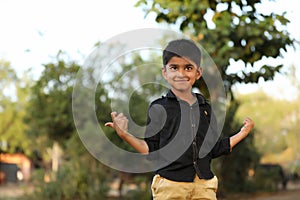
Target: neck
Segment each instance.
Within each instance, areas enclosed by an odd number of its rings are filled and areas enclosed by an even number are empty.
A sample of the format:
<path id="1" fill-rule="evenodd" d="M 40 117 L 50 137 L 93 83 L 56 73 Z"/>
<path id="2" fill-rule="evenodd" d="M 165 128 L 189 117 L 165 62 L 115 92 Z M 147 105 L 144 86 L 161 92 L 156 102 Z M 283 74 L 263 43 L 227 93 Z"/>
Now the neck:
<path id="1" fill-rule="evenodd" d="M 172 91 L 175 95 L 178 98 L 187 102 L 191 105 L 196 101 L 196 98 L 191 91 L 181 91 L 183 92 L 176 90 L 177 91 L 173 90 Z"/>

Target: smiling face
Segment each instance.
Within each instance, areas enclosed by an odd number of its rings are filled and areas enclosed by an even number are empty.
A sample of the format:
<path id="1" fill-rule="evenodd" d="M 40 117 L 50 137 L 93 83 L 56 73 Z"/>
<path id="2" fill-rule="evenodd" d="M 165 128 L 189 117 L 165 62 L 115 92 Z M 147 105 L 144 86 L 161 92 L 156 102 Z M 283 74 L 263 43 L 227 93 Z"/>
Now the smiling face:
<path id="1" fill-rule="evenodd" d="M 202 68 L 197 66 L 194 62 L 187 58 L 173 56 L 166 65 L 162 69 L 162 73 L 165 79 L 167 80 L 171 87 L 171 89 L 175 94 L 178 93 L 190 93 L 192 89 L 192 87 L 196 80 L 198 80 L 202 75 Z"/>

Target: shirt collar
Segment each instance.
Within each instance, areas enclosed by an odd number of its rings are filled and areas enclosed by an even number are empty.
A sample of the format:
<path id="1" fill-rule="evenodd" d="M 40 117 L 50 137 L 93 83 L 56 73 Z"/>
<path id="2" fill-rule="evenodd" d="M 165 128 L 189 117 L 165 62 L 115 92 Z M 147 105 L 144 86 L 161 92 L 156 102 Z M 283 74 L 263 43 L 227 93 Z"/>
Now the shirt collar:
<path id="1" fill-rule="evenodd" d="M 197 96 L 196 97 L 199 104 L 205 104 L 206 100 L 203 95 L 197 93 L 193 93 Z M 167 98 L 170 98 L 177 99 L 176 95 L 173 93 L 171 89 L 170 89 L 166 95 Z"/>

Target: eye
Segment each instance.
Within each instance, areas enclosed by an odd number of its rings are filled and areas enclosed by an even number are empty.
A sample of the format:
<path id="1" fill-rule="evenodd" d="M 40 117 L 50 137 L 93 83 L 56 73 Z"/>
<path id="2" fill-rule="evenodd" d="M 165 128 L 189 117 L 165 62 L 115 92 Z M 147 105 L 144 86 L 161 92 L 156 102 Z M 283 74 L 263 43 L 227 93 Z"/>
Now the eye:
<path id="1" fill-rule="evenodd" d="M 170 70 L 173 71 L 177 71 L 178 67 L 176 66 L 170 66 Z"/>
<path id="2" fill-rule="evenodd" d="M 193 66 L 186 66 L 185 69 L 186 71 L 190 71 L 193 70 Z"/>

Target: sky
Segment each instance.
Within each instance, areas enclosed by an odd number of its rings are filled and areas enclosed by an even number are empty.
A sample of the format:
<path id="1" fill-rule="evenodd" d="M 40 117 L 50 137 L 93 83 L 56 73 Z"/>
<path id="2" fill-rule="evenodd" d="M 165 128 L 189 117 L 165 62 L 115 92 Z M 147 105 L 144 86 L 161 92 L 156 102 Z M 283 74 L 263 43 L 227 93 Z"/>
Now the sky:
<path id="1" fill-rule="evenodd" d="M 142 10 L 134 7 L 134 1 L 126 0 L 111 0 L 107 1 L 99 0 L 11 0 L 0 0 L 0 58 L 10 61 L 12 66 L 19 71 L 23 71 L 31 67 L 38 71 L 41 70 L 40 65 L 47 62 L 61 50 L 66 52 L 71 56 L 87 55 L 91 52 L 96 42 L 100 41 L 102 42 L 116 35 L 133 29 L 151 27 L 158 27 L 154 20 L 146 19 Z"/>
<path id="2" fill-rule="evenodd" d="M 69 56 L 83 60 L 93 49 L 95 43 L 99 41 L 104 42 L 112 37 L 127 31 L 142 28 L 158 28 L 159 26 L 154 19 L 154 15 L 150 15 L 145 18 L 145 14 L 141 7 L 134 7 L 136 0 L 33 0 L 0 0 L 0 60 L 9 61 L 14 69 L 20 74 L 31 68 L 33 73 L 38 74 L 42 71 L 42 65 L 52 61 L 59 50 L 65 51 Z M 295 39 L 300 40 L 300 31 L 296 20 L 300 19 L 300 15 L 297 9 L 297 1 L 293 0 L 278 0 L 274 2 L 263 1 L 260 8 L 267 12 L 281 13 L 287 10 L 287 17 L 291 22 L 287 29 Z M 272 95 L 284 94 L 283 97 L 291 99 L 296 98 L 295 94 L 295 90 L 286 77 L 278 74 L 273 82 L 261 82 L 255 85 L 239 85 L 235 89 L 241 93 L 245 93 L 254 91 L 260 88 Z M 297 57 L 299 57 L 300 49 L 298 45 L 296 52 L 289 48 L 289 52 L 284 54 L 283 58 L 275 60 L 277 62 L 284 62 L 286 66 L 293 65 L 300 69 Z M 300 80 L 300 70 L 297 71 Z"/>

